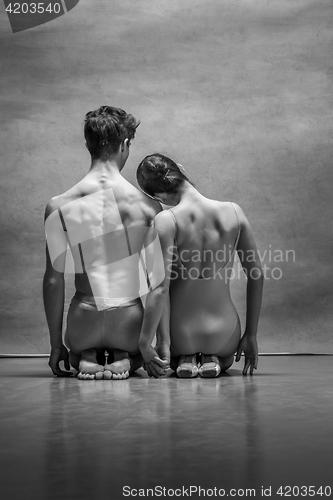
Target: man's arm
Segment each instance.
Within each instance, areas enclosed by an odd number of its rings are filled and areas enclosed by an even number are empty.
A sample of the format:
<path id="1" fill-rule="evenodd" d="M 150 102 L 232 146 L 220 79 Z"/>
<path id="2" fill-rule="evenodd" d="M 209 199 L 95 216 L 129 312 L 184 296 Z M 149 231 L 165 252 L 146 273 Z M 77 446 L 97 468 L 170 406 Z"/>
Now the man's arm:
<path id="1" fill-rule="evenodd" d="M 60 219 L 54 209 L 54 205 L 51 200 L 46 209 L 45 216 L 45 223 L 47 236 L 46 255 L 46 269 L 43 281 L 43 290 L 44 308 L 49 330 L 51 349 L 49 365 L 54 375 L 61 376 L 69 376 L 73 374 L 70 371 L 69 356 L 66 348 L 63 343 L 62 334 L 63 313 L 64 309 L 65 283 L 64 276 L 67 242 L 62 228 Z M 59 361 L 63 361 L 67 371 L 61 370 L 59 366 Z"/>
<path id="2" fill-rule="evenodd" d="M 258 361 L 257 331 L 262 302 L 263 282 L 264 278 L 260 259 L 250 224 L 241 208 L 237 205 L 237 211 L 241 227 L 241 231 L 237 249 L 239 257 L 247 278 L 246 311 L 246 326 L 244 334 L 239 344 L 236 357 L 236 361 L 240 360 L 242 351 L 245 355 L 245 362 L 243 374 L 246 375 L 249 368 L 251 376 L 254 369 L 257 369 Z"/>

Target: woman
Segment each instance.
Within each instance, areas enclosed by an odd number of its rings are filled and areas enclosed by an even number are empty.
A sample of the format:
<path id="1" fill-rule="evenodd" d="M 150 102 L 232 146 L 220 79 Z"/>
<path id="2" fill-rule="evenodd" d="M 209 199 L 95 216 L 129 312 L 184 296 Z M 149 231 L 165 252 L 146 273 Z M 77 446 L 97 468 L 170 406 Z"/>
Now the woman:
<path id="1" fill-rule="evenodd" d="M 176 370 L 178 376 L 184 378 L 199 376 L 206 377 L 216 377 L 232 365 L 236 351 L 236 361 L 240 361 L 241 353 L 245 353 L 244 375 L 256 369 L 258 361 L 257 330 L 262 298 L 263 276 L 260 260 L 249 222 L 239 206 L 230 202 L 220 202 L 203 197 L 189 180 L 180 165 L 161 154 L 153 154 L 145 158 L 139 165 L 137 173 L 138 184 L 146 194 L 172 208 L 159 213 L 154 220 L 159 237 L 165 266 L 165 276 L 163 282 L 148 295 L 139 343 L 148 373 L 154 375 L 154 357 L 159 356 L 166 358 L 170 342 L 166 335 L 160 342 L 157 350 L 150 345 L 170 295 L 170 305 L 171 367 Z M 248 279 L 246 327 L 242 338 L 239 317 L 230 297 L 229 284 L 236 250 Z"/>

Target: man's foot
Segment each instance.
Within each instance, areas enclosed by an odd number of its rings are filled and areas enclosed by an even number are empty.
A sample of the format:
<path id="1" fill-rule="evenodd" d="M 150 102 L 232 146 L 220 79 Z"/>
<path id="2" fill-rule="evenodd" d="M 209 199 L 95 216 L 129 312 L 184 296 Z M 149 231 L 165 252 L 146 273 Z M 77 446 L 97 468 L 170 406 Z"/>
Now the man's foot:
<path id="1" fill-rule="evenodd" d="M 197 376 L 199 372 L 198 369 L 197 358 L 197 354 L 192 354 L 194 355 L 185 355 L 181 356 L 179 362 L 178 366 L 176 370 L 178 377 L 183 378 L 193 378 Z"/>
<path id="2" fill-rule="evenodd" d="M 127 352 L 116 349 L 113 351 L 114 359 L 111 364 L 106 363 L 104 367 L 104 379 L 121 380 L 127 379 L 131 370 L 131 362 L 129 356 Z"/>
<path id="3" fill-rule="evenodd" d="M 79 365 L 79 372 L 77 376 L 80 380 L 93 380 L 91 379 L 101 380 L 103 377 L 104 367 L 97 363 L 96 353 L 96 349 L 91 349 L 87 350 L 81 352 L 81 359 Z"/>
<path id="4" fill-rule="evenodd" d="M 220 362 L 218 356 L 214 355 L 209 355 L 201 354 L 201 365 L 199 369 L 199 375 L 204 378 L 214 378 L 218 376 L 220 374 L 221 370 Z"/>

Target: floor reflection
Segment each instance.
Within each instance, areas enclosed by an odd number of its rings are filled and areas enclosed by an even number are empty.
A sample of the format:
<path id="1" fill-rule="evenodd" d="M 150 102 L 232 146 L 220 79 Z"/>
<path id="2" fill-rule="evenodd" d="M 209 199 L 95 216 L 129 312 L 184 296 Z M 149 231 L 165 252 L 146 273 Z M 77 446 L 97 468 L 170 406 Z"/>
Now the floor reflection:
<path id="1" fill-rule="evenodd" d="M 173 487 L 195 484 L 205 487 L 232 487 L 259 483 L 257 476 L 260 466 L 260 428 L 258 424 L 256 386 L 255 379 L 226 375 L 214 380 L 193 379 L 185 381 L 171 377 L 159 381 L 138 377 L 131 380 L 114 382 L 54 380 L 50 387 L 50 408 L 45 447 L 45 466 L 44 471 L 47 497 L 51 498 L 61 487 L 74 494 L 88 492 L 104 494 L 111 489 L 119 491 L 125 484 L 137 488 L 164 484 Z"/>
<path id="2" fill-rule="evenodd" d="M 51 376 L 45 360 L 25 361 L 2 360 L 0 364 L 2 408 L 0 416 L 2 451 L 0 456 L 1 490 L 3 498 L 43 500 L 84 500 L 101 496 L 117 500 L 122 498 L 122 488 L 126 485 L 136 488 L 146 488 L 158 485 L 170 488 L 194 486 L 205 488 L 255 488 L 260 497 L 261 487 L 295 485 L 332 486 L 331 475 L 333 440 L 331 429 L 332 400 L 332 357 L 274 358 L 260 359 L 260 373 L 252 377 L 242 377 L 240 369 L 232 368 L 228 374 L 215 379 L 181 380 L 169 375 L 162 380 L 148 379 L 142 371 L 128 381 L 80 381 L 76 379 L 56 379 Z M 30 377 L 30 373 L 38 373 L 40 377 Z M 272 493 L 272 499 L 280 498 Z"/>

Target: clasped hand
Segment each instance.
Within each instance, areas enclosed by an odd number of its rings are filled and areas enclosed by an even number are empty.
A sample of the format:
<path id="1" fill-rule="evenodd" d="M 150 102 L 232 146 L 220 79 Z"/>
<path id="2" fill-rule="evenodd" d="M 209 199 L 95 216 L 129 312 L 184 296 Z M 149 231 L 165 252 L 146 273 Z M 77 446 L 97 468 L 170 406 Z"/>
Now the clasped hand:
<path id="1" fill-rule="evenodd" d="M 148 375 L 153 377 L 158 378 L 163 375 L 165 375 L 166 371 L 169 367 L 170 359 L 170 355 L 165 347 L 161 346 L 157 346 L 154 348 L 150 345 L 145 346 L 140 348 L 141 353 L 144 361 L 143 364 L 144 369 L 147 371 Z"/>

